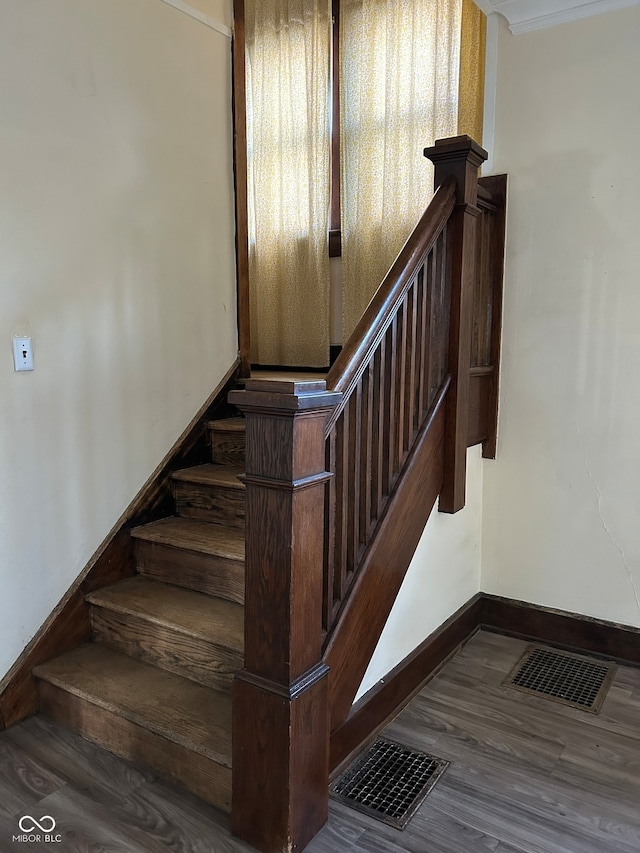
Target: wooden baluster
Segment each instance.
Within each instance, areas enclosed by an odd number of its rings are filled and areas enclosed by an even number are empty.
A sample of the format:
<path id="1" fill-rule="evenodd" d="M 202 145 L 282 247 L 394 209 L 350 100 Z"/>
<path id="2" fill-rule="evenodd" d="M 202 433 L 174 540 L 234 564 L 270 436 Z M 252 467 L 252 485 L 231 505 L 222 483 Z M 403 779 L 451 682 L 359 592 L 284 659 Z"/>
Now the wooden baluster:
<path id="1" fill-rule="evenodd" d="M 334 475 L 325 485 L 325 520 L 324 543 L 323 628 L 325 632 L 329 629 L 333 611 L 336 523 L 336 479 Z M 334 472 L 336 468 L 336 442 L 337 436 L 335 428 L 326 440 L 325 447 L 325 467 L 328 472 Z"/>
<path id="2" fill-rule="evenodd" d="M 371 518 L 371 490 L 372 468 L 374 463 L 373 456 L 373 389 L 374 383 L 373 358 L 365 369 L 362 379 L 362 414 L 361 418 L 362 428 L 360 475 L 360 503 L 359 542 L 360 546 L 366 546 Z"/>
<path id="3" fill-rule="evenodd" d="M 395 467 L 395 446 L 397 423 L 395 416 L 396 406 L 396 376 L 397 372 L 396 363 L 398 356 L 397 346 L 398 342 L 398 316 L 394 315 L 387 334 L 387 367 L 388 375 L 385 381 L 386 395 L 385 399 L 388 427 L 386 431 L 387 439 L 385 448 L 386 456 L 386 472 L 385 493 L 390 494 L 394 483 Z"/>
<path id="4" fill-rule="evenodd" d="M 371 496 L 372 520 L 377 520 L 380 516 L 383 498 L 384 480 L 383 466 L 385 462 L 384 451 L 385 411 L 384 401 L 385 397 L 386 365 L 386 336 L 383 336 L 375 355 L 373 385 L 374 389 L 373 406 L 372 414 L 374 423 L 374 430 L 372 456 Z"/>
<path id="5" fill-rule="evenodd" d="M 451 304 L 448 367 L 452 382 L 447 398 L 444 461 L 444 481 L 439 504 L 440 511 L 454 513 L 465 505 L 467 435 L 468 429 L 469 385 L 475 256 L 476 217 L 479 213 L 477 202 L 478 169 L 487 156 L 486 152 L 468 136 L 461 136 L 447 140 L 438 140 L 434 146 L 425 150 L 425 155 L 434 163 L 436 188 L 447 178 L 453 175 L 457 182 L 456 206 L 449 222 L 451 278 Z"/>
<path id="6" fill-rule="evenodd" d="M 441 242 L 440 261 L 438 271 L 439 281 L 438 285 L 439 301 L 439 316 L 438 357 L 438 369 L 434 393 L 436 395 L 448 371 L 448 366 L 450 331 L 451 301 L 451 265 L 448 253 L 447 234 L 448 232 L 446 228 L 440 237 Z"/>
<path id="7" fill-rule="evenodd" d="M 445 258 L 443 239 L 441 234 L 436 244 L 437 250 L 434 254 L 434 260 L 432 284 L 431 317 L 430 323 L 431 331 L 431 352 L 429 382 L 429 406 L 433 402 L 441 381 L 441 375 L 444 363 L 442 342 L 448 332 L 443 323 L 444 316 L 443 311 L 443 281 Z"/>
<path id="8" fill-rule="evenodd" d="M 336 507 L 335 535 L 334 578 L 334 603 L 338 603 L 342 600 L 345 590 L 347 565 L 348 517 L 348 510 L 349 500 L 348 491 L 349 465 L 348 461 L 349 445 L 349 406 L 345 406 L 335 426 L 336 434 L 336 462 L 335 475 Z"/>
<path id="9" fill-rule="evenodd" d="M 422 404 L 421 409 L 423 418 L 432 403 L 431 382 L 431 376 L 433 368 L 433 312 L 435 271 L 438 242 L 436 242 L 425 264 L 425 297 L 423 309 L 424 319 L 423 323 L 424 331 L 424 344 L 425 350 L 423 376 L 421 385 L 422 397 Z"/>
<path id="10" fill-rule="evenodd" d="M 406 295 L 397 313 L 397 345 L 398 349 L 396 355 L 396 381 L 395 385 L 396 395 L 395 405 L 393 410 L 396 423 L 396 440 L 394 448 L 394 482 L 400 469 L 404 454 L 404 413 L 406 354 L 407 336 L 406 338 L 407 314 Z"/>
<path id="11" fill-rule="evenodd" d="M 359 547 L 360 490 L 359 486 L 360 467 L 362 388 L 361 380 L 357 384 L 350 397 L 348 405 L 350 410 L 349 425 L 349 487 L 348 491 L 349 503 L 347 508 L 348 516 L 347 572 L 353 574 L 356 570 Z"/>
<path id="12" fill-rule="evenodd" d="M 410 449 L 413 433 L 414 412 L 413 408 L 415 397 L 414 391 L 415 385 L 415 357 L 416 335 L 416 315 L 415 282 L 413 282 L 407 292 L 405 300 L 406 310 L 406 327 L 405 338 L 406 342 L 405 355 L 405 365 L 403 381 L 405 390 L 404 397 L 404 408 L 403 423 L 404 431 L 402 460 Z"/>
<path id="13" fill-rule="evenodd" d="M 425 345 L 424 334 L 424 305 L 426 296 L 425 291 L 425 283 L 424 266 L 422 266 L 418 273 L 416 280 L 416 327 L 415 350 L 416 355 L 414 370 L 415 374 L 414 383 L 414 412 L 413 431 L 414 435 L 420 428 L 423 416 L 423 386 Z"/>
<path id="14" fill-rule="evenodd" d="M 327 415 L 342 395 L 325 391 L 325 382 L 300 382 L 248 380 L 245 391 L 233 391 L 228 399 L 246 414 L 246 576 L 244 669 L 235 676 L 233 695 L 233 770 L 232 831 L 262 851 L 286 851 L 303 848 L 326 822 L 328 807 L 328 749 L 329 743 L 327 677 L 328 669 L 322 661 L 323 512 L 326 474 L 324 428 Z"/>

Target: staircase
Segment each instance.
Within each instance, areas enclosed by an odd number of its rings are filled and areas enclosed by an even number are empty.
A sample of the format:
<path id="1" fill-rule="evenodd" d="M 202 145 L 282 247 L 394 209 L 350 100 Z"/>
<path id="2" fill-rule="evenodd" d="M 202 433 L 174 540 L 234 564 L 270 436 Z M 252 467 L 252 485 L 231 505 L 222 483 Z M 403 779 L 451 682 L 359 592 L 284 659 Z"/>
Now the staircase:
<path id="1" fill-rule="evenodd" d="M 93 641 L 36 668 L 42 712 L 121 756 L 147 766 L 160 774 L 175 779 L 203 799 L 228 812 L 231 806 L 231 685 L 235 672 L 243 666 L 244 616 L 244 486 L 238 478 L 244 467 L 245 429 L 242 417 L 208 423 L 213 463 L 174 472 L 172 477 L 177 515 L 133 529 L 137 576 L 88 594 Z"/>
<path id="2" fill-rule="evenodd" d="M 232 813 L 232 832 L 267 853 L 303 849 L 327 820 L 329 775 L 377 729 L 375 712 L 364 726 L 350 727 L 354 699 L 432 508 L 454 513 L 465 505 L 466 447 L 482 442 L 484 456 L 495 456 L 506 189 L 505 177 L 478 179 L 478 167 L 487 154 L 466 136 L 441 141 L 425 152 L 435 164 L 435 196 L 327 376 L 278 374 L 253 378 L 227 398 L 244 415 L 208 423 L 212 461 L 171 473 L 176 515 L 132 528 L 136 574 L 109 586 L 95 578 L 84 600 L 90 612 L 91 642 L 48 661 L 89 633 L 81 594 L 78 610 L 67 617 L 78 633 L 42 640 L 35 669 L 41 711 L 118 754 L 170 777 L 215 806 Z M 31 671 L 17 682 L 23 709 L 36 709 Z M 125 547 L 112 561 L 122 578 L 134 570 Z"/>

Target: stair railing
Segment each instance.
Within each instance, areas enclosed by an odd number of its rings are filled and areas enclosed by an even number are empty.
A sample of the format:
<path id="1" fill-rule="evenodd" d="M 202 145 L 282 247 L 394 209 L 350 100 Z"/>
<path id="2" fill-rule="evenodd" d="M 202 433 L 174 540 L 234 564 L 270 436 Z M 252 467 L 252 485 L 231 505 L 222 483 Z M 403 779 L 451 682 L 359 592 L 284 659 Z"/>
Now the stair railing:
<path id="1" fill-rule="evenodd" d="M 332 732 L 344 722 L 434 503 L 439 494 L 441 511 L 455 512 L 464 506 L 475 266 L 478 169 L 487 154 L 468 137 L 440 141 L 424 153 L 435 163 L 435 196 L 327 377 L 327 387 L 344 395 L 327 423 L 327 470 L 334 474 L 326 489 L 324 591 L 325 660 L 331 669 L 329 692 Z M 411 480 L 420 487 L 415 495 L 407 491 Z"/>
<path id="2" fill-rule="evenodd" d="M 324 382 L 247 381 L 245 390 L 229 397 L 247 416 L 245 666 L 234 682 L 233 775 L 232 823 L 234 832 L 263 851 L 302 850 L 327 820 L 330 735 L 344 720 L 437 496 L 442 511 L 453 513 L 464 506 L 474 291 L 478 170 L 487 154 L 467 136 L 439 141 L 424 153 L 434 162 L 436 194 Z"/>
<path id="3" fill-rule="evenodd" d="M 374 535 L 405 460 L 447 376 L 451 278 L 447 273 L 447 225 L 455 204 L 456 182 L 452 176 L 439 187 L 432 201 L 365 312 L 358 325 L 327 376 L 327 387 L 343 395 L 326 423 L 326 468 L 334 475 L 328 484 L 325 520 L 323 622 L 324 631 L 329 632 L 356 578 L 363 554 Z"/>

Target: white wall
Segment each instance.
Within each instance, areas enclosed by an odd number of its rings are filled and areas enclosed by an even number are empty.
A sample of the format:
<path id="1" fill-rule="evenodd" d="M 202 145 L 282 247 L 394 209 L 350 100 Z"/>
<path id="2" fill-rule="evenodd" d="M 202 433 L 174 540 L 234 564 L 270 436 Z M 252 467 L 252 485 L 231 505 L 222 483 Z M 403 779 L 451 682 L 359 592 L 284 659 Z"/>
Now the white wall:
<path id="1" fill-rule="evenodd" d="M 467 456 L 467 500 L 465 508 L 455 515 L 439 513 L 436 506 L 429 519 L 390 615 L 364 677 L 355 701 L 380 680 L 455 612 L 480 590 L 483 462 L 480 445 L 469 449 Z"/>
<path id="2" fill-rule="evenodd" d="M 640 137 L 640 10 L 638 6 L 515 38 L 503 25 L 499 38 L 494 171 L 510 173 L 499 459 L 485 468 L 482 590 L 640 627 L 640 212 L 640 175 L 635 148 Z"/>
<path id="3" fill-rule="evenodd" d="M 237 355 L 230 110 L 230 39 L 157 0 L 3 0 L 0 36 L 0 472 L 0 675 L 6 671 L 89 559 L 114 523 L 230 366 Z M 13 334 L 30 334 L 35 342 L 35 372 L 14 374 L 11 346 Z"/>

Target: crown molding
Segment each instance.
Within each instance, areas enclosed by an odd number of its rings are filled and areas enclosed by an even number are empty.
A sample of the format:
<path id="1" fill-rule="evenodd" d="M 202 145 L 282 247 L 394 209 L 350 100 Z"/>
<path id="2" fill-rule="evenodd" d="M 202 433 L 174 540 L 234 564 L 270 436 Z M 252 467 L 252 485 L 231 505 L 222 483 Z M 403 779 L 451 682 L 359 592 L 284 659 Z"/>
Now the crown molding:
<path id="1" fill-rule="evenodd" d="M 639 4 L 640 0 L 475 0 L 485 14 L 497 12 L 506 18 L 512 33 L 516 35 L 557 25 Z"/>

